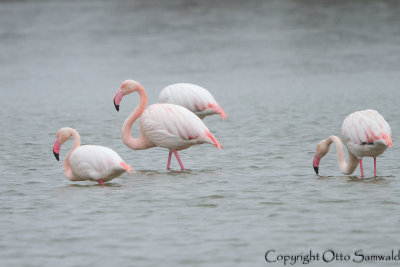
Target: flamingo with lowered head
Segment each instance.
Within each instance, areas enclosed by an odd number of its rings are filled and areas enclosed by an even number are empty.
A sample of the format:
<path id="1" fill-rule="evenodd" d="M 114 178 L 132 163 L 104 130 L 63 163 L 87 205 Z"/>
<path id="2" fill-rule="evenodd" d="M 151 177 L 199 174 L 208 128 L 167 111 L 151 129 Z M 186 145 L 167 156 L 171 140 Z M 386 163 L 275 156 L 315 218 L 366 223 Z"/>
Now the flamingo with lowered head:
<path id="1" fill-rule="evenodd" d="M 361 173 L 361 178 L 364 177 L 362 162 L 363 157 L 374 157 L 374 176 L 376 176 L 376 157 L 382 154 L 387 148 L 392 146 L 391 129 L 389 125 L 383 117 L 375 110 L 368 109 L 368 110 L 354 112 L 347 116 L 343 122 L 341 130 L 342 138 L 343 141 L 348 150 L 348 155 L 349 161 L 347 164 L 344 155 L 342 145 L 339 138 L 333 135 L 321 141 L 317 144 L 316 153 L 314 157 L 313 164 L 314 170 L 318 175 L 320 160 L 329 152 L 329 147 L 332 142 L 335 143 L 337 152 L 338 162 L 341 172 L 348 175 L 354 172 L 359 162 Z"/>
<path id="2" fill-rule="evenodd" d="M 124 144 L 134 150 L 140 150 L 158 146 L 169 149 L 169 155 L 167 165 L 168 171 L 170 167 L 172 152 L 176 157 L 183 172 L 184 167 L 177 151 L 189 148 L 190 146 L 205 143 L 214 144 L 218 149 L 223 147 L 205 125 L 199 117 L 184 107 L 172 104 L 159 103 L 151 105 L 146 108 L 147 100 L 147 95 L 145 89 L 139 82 L 131 80 L 125 80 L 115 94 L 113 99 L 115 107 L 119 112 L 119 106 L 123 96 L 127 95 L 133 92 L 138 92 L 140 99 L 139 104 L 128 117 L 125 121 L 122 127 L 122 137 Z M 138 138 L 133 138 L 131 134 L 131 129 L 133 124 L 139 117 L 141 115 L 140 124 L 140 134 Z"/>
<path id="3" fill-rule="evenodd" d="M 131 172 L 131 167 L 123 161 L 121 157 L 113 150 L 107 147 L 91 145 L 81 145 L 81 141 L 79 133 L 75 129 L 68 127 L 60 129 L 57 133 L 55 142 L 53 148 L 53 153 L 57 160 L 59 160 L 59 153 L 61 145 L 65 143 L 71 136 L 74 138 L 74 144 L 72 148 L 68 153 L 63 163 L 63 168 L 64 174 L 70 181 L 82 181 L 87 180 L 96 181 L 102 185 L 127 171 Z"/>
<path id="4" fill-rule="evenodd" d="M 219 114 L 224 121 L 227 117 L 227 115 L 217 102 L 209 91 L 202 87 L 194 84 L 186 83 L 175 83 L 177 84 L 172 84 L 166 87 L 160 92 L 159 97 L 159 103 L 166 103 L 175 104 L 186 108 L 193 112 L 202 119 L 206 116 L 215 114 Z"/>

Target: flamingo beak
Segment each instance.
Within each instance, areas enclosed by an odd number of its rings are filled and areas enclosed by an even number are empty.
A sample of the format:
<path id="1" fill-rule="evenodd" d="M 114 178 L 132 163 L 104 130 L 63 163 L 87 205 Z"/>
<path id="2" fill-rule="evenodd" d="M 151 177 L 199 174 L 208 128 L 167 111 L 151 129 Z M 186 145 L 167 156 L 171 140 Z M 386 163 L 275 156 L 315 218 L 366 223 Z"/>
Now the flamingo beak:
<path id="1" fill-rule="evenodd" d="M 55 157 L 57 160 L 58 162 L 59 160 L 59 154 L 60 146 L 61 146 L 59 142 L 58 138 L 57 138 L 53 146 L 53 153 Z"/>
<path id="2" fill-rule="evenodd" d="M 114 105 L 117 111 L 119 111 L 119 106 L 121 101 L 123 97 L 123 91 L 120 87 L 115 94 L 113 100 Z"/>
<path id="3" fill-rule="evenodd" d="M 117 111 L 119 111 L 119 104 L 118 106 L 115 102 L 115 98 L 114 100 L 114 105 Z"/>
<path id="4" fill-rule="evenodd" d="M 316 153 L 313 160 L 313 166 L 314 170 L 318 176 L 319 171 L 319 167 L 320 159 L 318 155 L 318 153 Z"/>

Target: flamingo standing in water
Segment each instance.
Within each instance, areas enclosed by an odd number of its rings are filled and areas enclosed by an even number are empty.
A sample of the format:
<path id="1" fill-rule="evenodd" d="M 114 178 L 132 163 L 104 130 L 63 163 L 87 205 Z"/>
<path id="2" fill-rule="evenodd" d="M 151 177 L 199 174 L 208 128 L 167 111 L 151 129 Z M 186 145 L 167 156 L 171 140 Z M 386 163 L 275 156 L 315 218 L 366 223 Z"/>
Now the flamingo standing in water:
<path id="1" fill-rule="evenodd" d="M 138 92 L 140 99 L 139 104 L 125 121 L 122 127 L 122 138 L 125 145 L 135 150 L 140 150 L 158 146 L 169 149 L 169 155 L 166 169 L 170 170 L 170 165 L 172 152 L 176 157 L 183 172 L 184 167 L 177 151 L 186 149 L 193 145 L 205 143 L 214 144 L 218 149 L 223 147 L 220 143 L 212 134 L 199 117 L 184 107 L 172 104 L 159 103 L 151 105 L 146 108 L 147 100 L 147 95 L 143 86 L 138 82 L 131 80 L 125 80 L 117 91 L 114 96 L 114 104 L 117 111 L 119 111 L 119 106 L 121 101 L 124 96 L 133 92 Z M 138 138 L 131 137 L 131 129 L 133 124 L 139 117 L 141 115 L 140 126 L 140 134 Z"/>
<path id="2" fill-rule="evenodd" d="M 194 113 L 202 119 L 206 116 L 215 114 L 219 114 L 224 121 L 227 117 L 227 115 L 217 102 L 209 91 L 202 87 L 194 84 L 186 83 L 175 83 L 177 84 L 172 84 L 166 87 L 160 92 L 159 99 L 159 103 L 167 103 L 174 104 L 185 107 Z"/>
<path id="3" fill-rule="evenodd" d="M 108 147 L 91 145 L 85 145 L 81 146 L 81 141 L 79 133 L 74 129 L 67 127 L 60 129 L 57 133 L 55 142 L 53 148 L 53 153 L 57 160 L 59 160 L 59 153 L 61 145 L 65 143 L 71 136 L 74 137 L 74 144 L 72 148 L 68 153 L 63 163 L 63 168 L 64 174 L 70 181 L 82 181 L 87 180 L 96 181 L 103 186 L 105 181 L 106 182 L 111 180 L 127 171 L 131 172 L 131 167 L 123 161 L 121 157 L 114 151 Z"/>
<path id="4" fill-rule="evenodd" d="M 374 157 L 374 176 L 376 176 L 376 157 L 382 154 L 387 148 L 392 146 L 391 133 L 391 128 L 384 118 L 375 110 L 368 109 L 368 110 L 354 112 L 347 116 L 343 122 L 341 130 L 342 139 L 348 150 L 349 157 L 349 161 L 347 164 L 344 157 L 342 145 L 338 137 L 333 135 L 321 141 L 317 144 L 316 153 L 314 157 L 313 164 L 314 170 L 318 175 L 320 160 L 328 153 L 330 144 L 335 142 L 339 166 L 342 173 L 348 175 L 354 172 L 359 162 L 362 179 L 364 176 L 362 161 L 363 157 Z"/>

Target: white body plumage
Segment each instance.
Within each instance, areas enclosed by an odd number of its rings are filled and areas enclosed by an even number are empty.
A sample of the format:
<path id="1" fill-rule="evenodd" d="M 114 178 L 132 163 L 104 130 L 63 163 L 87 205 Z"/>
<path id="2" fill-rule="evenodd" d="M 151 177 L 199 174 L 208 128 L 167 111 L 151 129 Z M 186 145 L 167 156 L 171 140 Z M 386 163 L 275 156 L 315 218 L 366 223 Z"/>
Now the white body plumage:
<path id="1" fill-rule="evenodd" d="M 363 157 L 377 157 L 385 151 L 387 147 L 392 145 L 391 136 L 391 129 L 389 125 L 386 121 L 376 110 L 369 109 L 367 110 L 354 112 L 347 116 L 343 122 L 341 130 L 342 139 L 348 150 L 359 159 Z"/>
<path id="2" fill-rule="evenodd" d="M 70 166 L 73 176 L 68 178 L 72 181 L 82 181 L 86 180 L 97 181 L 101 179 L 104 183 L 111 180 L 127 171 L 121 164 L 123 160 L 115 151 L 107 147 L 92 145 L 84 145 L 78 147 L 71 152 L 69 159 Z"/>
<path id="3" fill-rule="evenodd" d="M 215 114 L 219 114 L 224 120 L 227 116 L 226 114 L 217 102 L 209 91 L 202 87 L 194 84 L 186 83 L 175 83 L 177 84 L 172 84 L 166 87 L 160 92 L 159 99 L 159 103 L 167 103 L 174 104 L 185 107 L 194 113 L 202 119 L 206 116 Z"/>
<path id="4" fill-rule="evenodd" d="M 219 149 L 220 144 L 212 135 L 201 119 L 187 109 L 181 106 L 170 104 L 154 104 L 147 107 L 141 115 L 141 125 L 143 132 L 154 145 L 167 148 L 171 151 L 174 150 L 181 150 L 197 144 L 208 143 L 216 145 Z"/>

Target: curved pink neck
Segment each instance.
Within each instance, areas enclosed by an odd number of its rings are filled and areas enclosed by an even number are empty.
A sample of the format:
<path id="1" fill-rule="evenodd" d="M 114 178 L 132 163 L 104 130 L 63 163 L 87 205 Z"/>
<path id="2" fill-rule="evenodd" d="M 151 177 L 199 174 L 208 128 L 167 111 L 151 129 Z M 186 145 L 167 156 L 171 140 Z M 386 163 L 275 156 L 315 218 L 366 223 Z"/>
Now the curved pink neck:
<path id="1" fill-rule="evenodd" d="M 340 140 L 337 136 L 331 136 L 327 138 L 328 143 L 328 147 L 332 142 L 335 143 L 337 155 L 338 164 L 340 169 L 342 173 L 348 175 L 354 172 L 358 165 L 358 160 L 354 155 L 349 152 L 348 153 L 349 162 L 347 163 L 345 159 L 342 144 Z"/>
<path id="2" fill-rule="evenodd" d="M 74 138 L 74 144 L 70 151 L 68 153 L 63 163 L 63 170 L 65 175 L 68 179 L 73 180 L 75 176 L 73 174 L 70 166 L 69 159 L 71 152 L 81 145 L 81 139 L 79 134 L 76 130 L 72 129 L 71 128 L 71 133 Z"/>
<path id="3" fill-rule="evenodd" d="M 123 141 L 126 145 L 132 149 L 137 150 L 145 149 L 154 146 L 148 139 L 143 132 L 140 126 L 140 134 L 138 138 L 132 137 L 131 133 L 131 129 L 134 123 L 139 117 L 143 112 L 146 106 L 147 102 L 147 95 L 145 90 L 143 86 L 138 83 L 134 88 L 127 88 L 125 95 L 129 94 L 133 92 L 137 91 L 140 97 L 139 104 L 128 117 L 123 124 L 121 133 Z"/>

